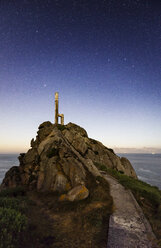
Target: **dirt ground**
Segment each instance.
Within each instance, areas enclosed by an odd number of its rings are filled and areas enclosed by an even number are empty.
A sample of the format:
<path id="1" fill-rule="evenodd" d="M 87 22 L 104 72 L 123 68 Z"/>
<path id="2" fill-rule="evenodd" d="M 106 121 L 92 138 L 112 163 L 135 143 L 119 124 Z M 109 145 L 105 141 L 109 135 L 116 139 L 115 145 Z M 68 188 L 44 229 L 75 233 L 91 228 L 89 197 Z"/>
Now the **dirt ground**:
<path id="1" fill-rule="evenodd" d="M 99 200 L 88 199 L 81 201 L 72 203 L 68 202 L 59 202 L 57 196 L 49 193 L 48 194 L 42 193 L 33 192 L 29 192 L 27 196 L 29 204 L 28 211 L 27 215 L 29 219 L 29 228 L 22 242 L 21 247 L 28 248 L 28 247 L 33 248 L 78 248 L 106 248 L 107 244 L 107 236 L 108 230 L 109 218 L 111 211 L 112 206 L 111 197 L 108 198 L 101 201 Z"/>

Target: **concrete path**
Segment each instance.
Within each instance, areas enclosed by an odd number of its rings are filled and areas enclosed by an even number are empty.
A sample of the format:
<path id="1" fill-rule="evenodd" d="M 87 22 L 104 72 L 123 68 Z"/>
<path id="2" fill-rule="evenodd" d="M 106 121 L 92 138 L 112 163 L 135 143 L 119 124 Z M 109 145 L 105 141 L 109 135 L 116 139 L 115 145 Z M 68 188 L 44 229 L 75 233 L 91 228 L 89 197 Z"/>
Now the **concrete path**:
<path id="1" fill-rule="evenodd" d="M 113 178 L 110 175 L 104 174 L 105 179 L 109 182 L 111 190 L 111 194 L 113 198 L 114 202 L 114 213 L 111 215 L 109 224 L 108 243 L 107 248 L 152 248 L 157 247 L 155 244 L 155 239 L 156 240 L 149 223 L 146 219 L 140 207 L 136 201 L 131 191 L 127 190 Z"/>

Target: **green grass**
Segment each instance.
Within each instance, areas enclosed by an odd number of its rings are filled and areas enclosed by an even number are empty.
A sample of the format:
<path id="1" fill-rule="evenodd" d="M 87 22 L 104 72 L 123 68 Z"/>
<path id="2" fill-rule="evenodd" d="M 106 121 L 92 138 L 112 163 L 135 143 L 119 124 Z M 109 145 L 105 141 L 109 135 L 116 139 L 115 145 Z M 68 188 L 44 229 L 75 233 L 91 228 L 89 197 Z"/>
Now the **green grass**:
<path id="1" fill-rule="evenodd" d="M 91 242 L 92 248 L 106 247 L 107 241 L 107 235 L 109 218 L 112 211 L 113 202 L 109 190 L 109 185 L 107 181 L 101 177 L 94 178 L 88 171 L 88 173 L 86 185 L 90 192 L 89 197 L 81 201 L 72 202 L 66 201 L 61 202 L 58 200 L 60 195 L 56 192 L 42 192 L 26 191 L 21 187 L 3 190 L 0 194 L 0 248 L 19 248 L 23 247 L 26 248 L 30 247 L 32 248 L 39 247 L 46 248 L 51 246 L 62 248 L 64 247 L 64 241 L 62 242 L 65 236 L 65 247 L 76 247 L 77 240 L 80 247 L 84 243 L 84 247 L 89 247 L 89 241 Z"/>
<path id="2" fill-rule="evenodd" d="M 108 169 L 108 173 L 112 176 L 116 178 L 124 187 L 131 190 L 135 197 L 135 198 L 141 207 L 146 217 L 149 221 L 154 232 L 158 240 L 158 244 L 160 248 L 161 246 L 161 191 L 156 186 L 152 186 L 140 180 L 135 179 L 122 174 L 121 173 L 117 171 L 112 169 Z"/>
<path id="3" fill-rule="evenodd" d="M 91 246 L 93 248 L 106 247 L 107 243 L 108 222 L 113 209 L 113 203 L 112 198 L 110 195 L 108 182 L 104 178 L 100 177 L 95 178 L 87 171 L 87 180 L 86 185 L 90 192 L 89 197 L 83 200 L 71 202 L 67 201 L 58 202 L 58 195 L 53 192 L 39 192 L 35 193 L 39 201 L 43 202 L 47 209 L 50 209 L 50 212 L 53 213 L 53 217 L 55 214 L 57 219 L 61 224 L 61 230 L 56 227 L 54 231 L 55 240 L 57 240 L 55 246 L 60 248 L 65 246 L 61 240 L 65 237 L 69 247 L 76 247 L 74 239 L 75 241 L 79 235 L 79 244 L 81 248 L 81 240 L 83 237 L 84 247 L 89 247 L 89 241 L 93 242 Z M 70 221 L 67 228 L 63 228 L 64 224 L 70 217 Z M 58 247 L 57 244 L 58 240 L 60 242 Z M 62 233 L 65 229 L 66 234 Z M 41 218 L 40 221 L 41 224 Z"/>
<path id="4" fill-rule="evenodd" d="M 156 186 L 152 186 L 142 181 L 125 175 L 113 169 L 107 169 L 107 172 L 118 180 L 126 189 L 130 189 L 137 197 L 142 197 L 149 201 L 155 208 L 158 208 L 161 203 L 161 192 Z"/>
<path id="5" fill-rule="evenodd" d="M 0 208 L 6 208 L 13 209 L 22 213 L 25 213 L 27 209 L 27 202 L 26 197 L 14 198 L 16 197 L 0 197 Z"/>
<path id="6" fill-rule="evenodd" d="M 94 165 L 100 170 L 107 172 L 108 169 L 107 168 L 105 165 L 97 162 L 94 162 Z"/>
<path id="7" fill-rule="evenodd" d="M 107 168 L 105 165 L 95 162 L 95 166 L 100 170 L 102 170 L 106 172 L 115 178 L 127 189 L 129 189 L 136 195 L 147 199 L 153 206 L 158 207 L 161 203 L 161 192 L 156 186 L 152 186 L 149 184 L 140 180 L 136 179 L 135 179 L 124 174 L 123 173 L 122 171 L 118 171 L 114 169 Z"/>
<path id="8" fill-rule="evenodd" d="M 161 248 L 161 191 L 156 186 L 152 186 L 149 184 L 140 180 L 130 177 L 126 175 L 121 171 L 120 172 L 114 169 L 107 168 L 105 165 L 99 163 L 95 163 L 96 167 L 100 170 L 102 170 L 106 172 L 118 180 L 118 182 L 124 186 L 127 189 L 131 190 L 137 201 L 141 207 L 146 217 L 149 221 L 155 234 L 158 239 L 158 243 Z"/>
<path id="9" fill-rule="evenodd" d="M 15 248 L 19 244 L 19 240 L 21 236 L 21 233 L 26 229 L 27 225 L 27 220 L 26 216 L 22 214 L 14 209 L 8 208 L 0 208 L 0 248 Z"/>
<path id="10" fill-rule="evenodd" d="M 22 238 L 23 234 L 27 228 L 28 224 L 28 220 L 25 214 L 26 208 L 27 207 L 25 194 L 26 194 L 26 191 L 21 187 L 16 187 L 18 188 L 13 188 L 4 190 L 0 192 L 0 248 L 15 248 L 19 247 L 20 241 Z"/>

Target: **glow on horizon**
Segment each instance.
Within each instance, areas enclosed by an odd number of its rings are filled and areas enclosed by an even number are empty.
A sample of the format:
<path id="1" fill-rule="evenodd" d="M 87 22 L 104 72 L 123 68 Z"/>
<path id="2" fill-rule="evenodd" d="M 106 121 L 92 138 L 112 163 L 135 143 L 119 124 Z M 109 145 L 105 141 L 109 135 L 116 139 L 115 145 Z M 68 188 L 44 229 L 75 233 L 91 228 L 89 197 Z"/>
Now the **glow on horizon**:
<path id="1" fill-rule="evenodd" d="M 144 108 L 141 112 L 141 108 L 137 113 L 141 116 L 136 115 L 136 112 L 123 110 L 120 113 L 109 104 L 109 108 L 105 110 L 102 102 L 102 98 L 98 99 L 93 109 L 93 100 L 90 100 L 88 105 L 88 98 L 85 97 L 82 102 L 78 98 L 78 103 L 76 100 L 76 96 L 68 98 L 68 94 L 62 95 L 60 91 L 60 111 L 65 114 L 65 124 L 71 121 L 86 129 L 89 137 L 98 140 L 108 147 L 111 148 L 131 148 L 143 149 L 145 147 L 152 147 L 157 149 L 161 147 L 161 142 L 159 136 L 160 128 L 159 121 L 156 126 L 156 120 L 157 116 L 155 114 L 148 116 Z M 30 143 L 31 139 L 36 137 L 36 133 L 39 125 L 43 122 L 48 120 L 52 122 L 54 121 L 54 92 L 53 96 L 46 101 L 43 98 L 44 102 L 41 106 L 41 113 L 40 110 L 40 103 L 37 98 L 38 104 L 34 106 L 33 111 L 30 111 L 31 103 L 30 107 L 25 109 L 25 120 L 24 117 L 24 108 L 20 108 L 16 115 L 14 113 L 16 112 L 16 108 L 6 117 L 4 113 L 1 123 L 1 130 L 3 129 L 0 142 L 0 153 L 15 153 L 26 152 L 30 147 Z M 142 111 L 144 112 L 144 116 L 141 120 Z M 153 120 L 151 120 L 151 116 L 153 116 Z M 151 128 L 155 125 L 155 129 Z M 8 120 L 11 118 L 12 122 Z"/>
<path id="2" fill-rule="evenodd" d="M 90 137 L 100 141 L 108 147 L 131 147 L 138 148 L 149 147 L 161 148 L 161 63 L 160 56 L 161 48 L 160 43 L 161 31 L 160 27 L 161 19 L 160 11 L 161 7 L 161 2 L 149 1 L 149 3 L 142 1 L 105 1 L 101 0 L 91 3 L 91 1 L 72 1 L 43 1 L 39 3 L 35 1 L 9 1 L 5 1 L 1 6 L 1 20 L 0 25 L 1 33 L 0 52 L 0 66 L 1 70 L 0 77 L 0 153 L 9 152 L 26 152 L 30 147 L 30 140 L 36 137 L 38 126 L 45 121 L 54 121 L 54 93 L 58 90 L 60 98 L 60 111 L 65 117 L 65 123 L 72 122 L 77 124 L 86 129 Z"/>

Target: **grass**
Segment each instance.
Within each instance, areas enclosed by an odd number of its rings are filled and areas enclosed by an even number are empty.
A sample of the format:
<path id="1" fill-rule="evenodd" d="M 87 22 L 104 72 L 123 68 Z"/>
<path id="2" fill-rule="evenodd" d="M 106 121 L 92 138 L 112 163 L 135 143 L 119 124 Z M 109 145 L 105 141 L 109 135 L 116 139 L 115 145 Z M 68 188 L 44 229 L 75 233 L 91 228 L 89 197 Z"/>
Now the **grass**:
<path id="1" fill-rule="evenodd" d="M 18 188 L 8 189 L 0 192 L 0 217 L 1 215 L 0 224 L 0 248 L 19 248 L 21 247 L 26 248 L 30 247 L 31 248 L 63 248 L 67 247 L 74 248 L 78 247 L 83 248 L 102 248 L 107 246 L 107 237 L 109 218 L 112 211 L 113 202 L 109 192 L 109 187 L 108 182 L 100 177 L 95 178 L 87 171 L 87 176 L 86 185 L 90 193 L 89 197 L 80 201 L 71 202 L 67 201 L 61 202 L 58 200 L 59 196 L 57 192 L 46 192 L 26 191 L 22 188 Z"/>
<path id="2" fill-rule="evenodd" d="M 0 248 L 15 248 L 19 247 L 20 241 L 24 236 L 24 234 L 27 229 L 28 224 L 28 220 L 25 214 L 26 210 L 26 197 L 24 196 L 26 192 L 22 187 L 16 187 L 18 188 L 7 189 L 0 192 Z"/>
<path id="3" fill-rule="evenodd" d="M 53 229 L 53 233 L 48 233 L 47 236 L 53 237 L 53 247 L 58 247 L 60 248 L 67 247 L 76 248 L 74 247 L 86 248 L 90 247 L 95 248 L 102 248 L 107 246 L 107 236 L 109 217 L 111 213 L 112 209 L 111 199 L 108 201 L 100 201 L 96 196 L 94 199 L 94 195 L 84 200 L 75 202 L 58 202 L 56 196 L 51 194 L 45 195 L 45 193 L 37 196 L 39 200 L 45 204 L 47 211 L 50 211 L 50 216 L 52 216 L 52 226 L 49 230 Z M 43 228 L 42 223 L 42 214 L 37 220 L 36 227 L 40 227 Z M 42 235 L 37 235 L 40 237 L 44 236 L 44 232 L 39 229 L 38 232 Z M 46 224 L 50 225 L 49 222 Z M 47 245 L 43 247 L 48 247 Z M 42 239 L 45 240 L 45 237 Z"/>
<path id="4" fill-rule="evenodd" d="M 108 169 L 108 173 L 114 177 L 126 188 L 131 190 L 142 209 L 145 215 L 149 221 L 154 232 L 158 240 L 158 244 L 161 248 L 161 191 L 156 186 L 152 186 L 140 180 L 135 179 L 122 174 L 114 170 L 110 169 Z"/>
<path id="5" fill-rule="evenodd" d="M 66 201 L 62 202 L 58 201 L 58 194 L 51 192 L 27 192 L 24 188 L 20 187 L 3 190 L 0 194 L 0 213 L 1 217 L 0 222 L 1 237 L 0 244 L 0 248 L 18 248 L 22 247 L 26 248 L 31 247 L 35 248 L 40 247 L 44 248 L 48 247 L 52 248 L 77 247 L 86 248 L 90 247 L 95 248 L 99 248 L 106 247 L 109 217 L 112 212 L 113 203 L 109 191 L 109 186 L 106 180 L 101 177 L 94 178 L 88 171 L 86 185 L 89 190 L 90 194 L 88 198 L 82 201 L 70 202 Z M 115 170 L 107 168 L 105 165 L 98 163 L 94 163 L 99 169 L 105 171 L 116 179 L 126 188 L 132 191 L 136 199 L 142 208 L 144 213 L 149 220 L 154 232 L 161 242 L 161 192 L 158 188 L 136 179 L 127 176 L 122 173 Z M 14 233 L 17 229 L 17 234 Z"/>
<path id="6" fill-rule="evenodd" d="M 106 165 L 96 162 L 94 162 L 94 165 L 100 170 L 107 172 L 108 170 L 106 166 Z"/>
<path id="7" fill-rule="evenodd" d="M 27 205 L 25 201 L 24 200 L 24 199 L 9 197 L 0 197 L 0 208 L 7 208 L 17 210 L 15 211 L 25 212 Z"/>
<path id="8" fill-rule="evenodd" d="M 0 208 L 0 247 L 3 248 L 14 248 L 18 247 L 23 231 L 25 231 L 27 227 L 27 219 L 25 215 L 20 212 L 15 210 L 16 209 L 8 208 Z"/>
<path id="9" fill-rule="evenodd" d="M 113 202 L 109 192 L 109 186 L 106 180 L 100 177 L 95 178 L 89 174 L 87 177 L 86 185 L 89 190 L 90 194 L 88 198 L 81 201 L 69 202 L 70 201 L 59 202 L 57 193 L 50 192 L 46 193 L 35 193 L 32 199 L 37 202 L 38 205 L 43 203 L 43 209 L 45 205 L 46 210 L 50 212 L 50 216 L 52 217 L 52 225 L 50 229 L 54 232 L 48 232 L 47 236 L 53 237 L 53 247 L 57 247 L 61 248 L 66 247 L 76 248 L 74 247 L 87 248 L 91 247 L 94 248 L 102 248 L 107 246 L 107 237 L 109 217 L 112 211 Z M 36 222 L 35 226 L 38 228 L 36 233 L 40 233 L 37 237 L 44 236 L 44 232 L 40 227 L 44 228 L 42 224 L 42 213 L 39 217 L 35 218 Z M 36 212 L 37 216 L 40 210 Z M 44 225 L 46 225 L 45 220 L 44 221 Z M 42 207 L 38 208 L 41 209 Z"/>
<path id="10" fill-rule="evenodd" d="M 152 186 L 149 184 L 140 180 L 124 175 L 123 172 L 120 172 L 116 170 L 108 168 L 104 165 L 99 163 L 95 163 L 98 169 L 102 170 L 106 172 L 119 181 L 119 183 L 123 185 L 126 189 L 130 189 L 134 195 L 137 201 L 141 207 L 145 215 L 149 221 L 156 236 L 159 241 L 158 242 L 158 243 L 161 247 L 161 191 L 156 186 Z"/>
<path id="11" fill-rule="evenodd" d="M 158 188 L 140 180 L 127 176 L 113 169 L 107 169 L 107 172 L 118 180 L 126 189 L 130 189 L 133 192 L 137 199 L 139 198 L 143 198 L 150 203 L 153 207 L 157 209 L 160 206 L 161 202 L 161 192 Z"/>

